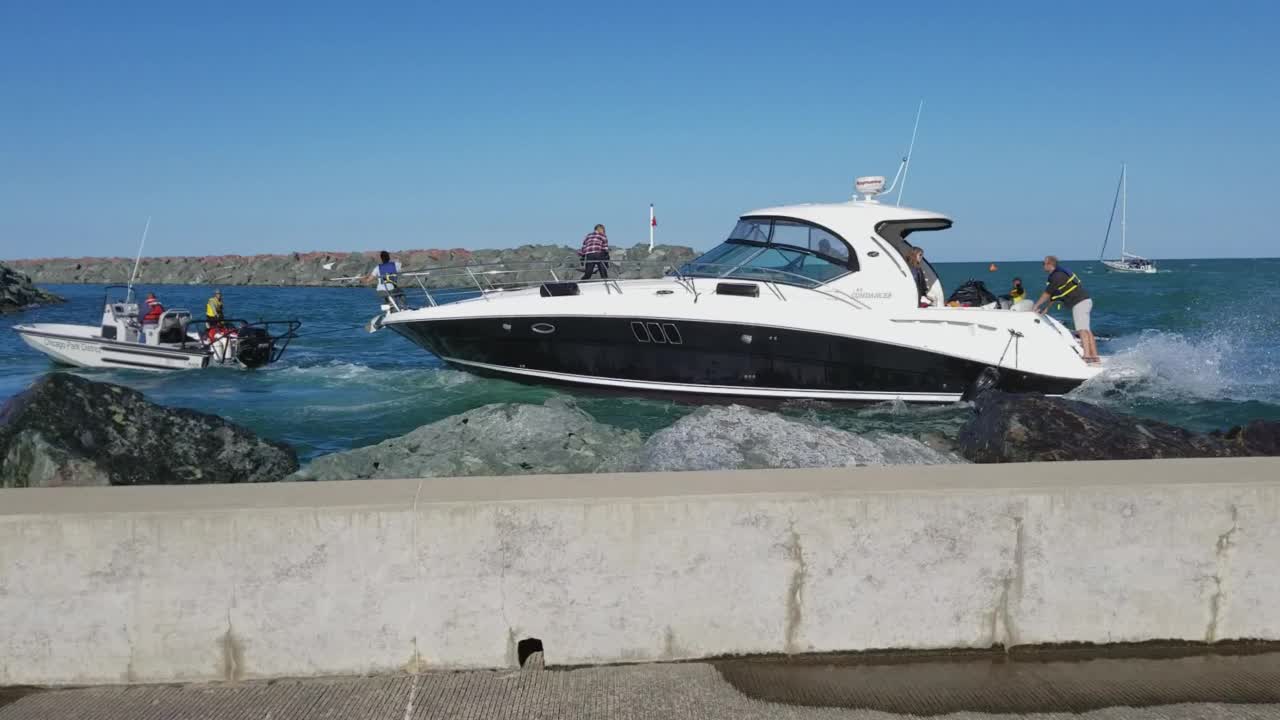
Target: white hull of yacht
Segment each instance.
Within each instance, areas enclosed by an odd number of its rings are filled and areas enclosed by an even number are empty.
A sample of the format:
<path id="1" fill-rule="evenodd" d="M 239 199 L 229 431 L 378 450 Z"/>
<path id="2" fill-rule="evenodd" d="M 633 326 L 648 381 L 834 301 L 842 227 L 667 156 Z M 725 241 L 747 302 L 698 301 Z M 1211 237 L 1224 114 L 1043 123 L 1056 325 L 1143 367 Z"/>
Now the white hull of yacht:
<path id="1" fill-rule="evenodd" d="M 543 297 L 536 288 L 487 294 L 477 299 L 384 315 L 379 322 L 462 370 L 523 381 L 588 386 L 649 393 L 751 398 L 943 403 L 958 401 L 986 366 L 1000 369 L 1006 389 L 1064 394 L 1098 372 L 1081 360 L 1081 349 L 1072 334 L 1056 320 L 1026 312 L 964 308 L 903 309 L 887 312 L 855 307 L 818 291 L 789 287 L 748 298 L 715 294 L 716 279 L 696 279 L 683 283 L 667 279 L 580 284 L 578 296 Z M 698 295 L 687 292 L 690 281 Z"/>

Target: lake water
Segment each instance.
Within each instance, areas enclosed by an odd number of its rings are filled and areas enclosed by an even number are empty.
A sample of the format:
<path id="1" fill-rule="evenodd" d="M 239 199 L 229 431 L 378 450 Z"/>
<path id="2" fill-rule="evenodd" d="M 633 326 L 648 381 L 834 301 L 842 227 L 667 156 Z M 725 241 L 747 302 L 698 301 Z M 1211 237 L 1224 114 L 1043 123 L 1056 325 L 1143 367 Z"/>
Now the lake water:
<path id="1" fill-rule="evenodd" d="M 555 395 L 570 395 L 598 421 L 648 434 L 669 425 L 698 406 L 685 402 L 605 396 L 479 378 L 444 367 L 436 358 L 389 331 L 368 335 L 361 326 L 377 312 L 377 302 L 369 289 L 224 287 L 229 316 L 257 319 L 296 318 L 303 321 L 302 333 L 279 364 L 257 371 L 226 369 L 163 374 L 110 370 L 78 371 L 86 377 L 132 386 L 159 403 L 216 413 L 297 448 L 303 457 L 375 443 L 421 426 L 492 402 L 540 403 Z M 1221 428 L 1256 418 L 1280 420 L 1280 325 L 1272 301 L 1279 284 L 1280 259 L 1163 261 L 1157 276 L 1133 276 L 1108 273 L 1098 263 L 1072 263 L 1094 298 L 1093 329 L 1110 339 L 1101 345 L 1102 354 L 1114 356 L 1105 374 L 1072 394 L 1081 399 L 1198 430 Z M 46 286 L 70 302 L 0 318 L 0 400 L 21 391 L 36 377 L 57 368 L 6 328 L 21 322 L 95 323 L 101 317 L 101 286 Z M 886 404 L 859 407 L 802 402 L 774 406 L 770 411 L 814 420 L 850 431 L 953 437 L 967 414 L 961 406 L 927 407 Z M 1008 263 L 991 273 L 985 264 L 939 264 L 937 268 L 949 290 L 969 278 L 980 278 L 999 294 L 1019 274 L 1033 291 L 1043 282 L 1038 263 Z M 202 287 L 154 286 L 166 307 L 188 307 L 200 314 L 210 290 Z"/>

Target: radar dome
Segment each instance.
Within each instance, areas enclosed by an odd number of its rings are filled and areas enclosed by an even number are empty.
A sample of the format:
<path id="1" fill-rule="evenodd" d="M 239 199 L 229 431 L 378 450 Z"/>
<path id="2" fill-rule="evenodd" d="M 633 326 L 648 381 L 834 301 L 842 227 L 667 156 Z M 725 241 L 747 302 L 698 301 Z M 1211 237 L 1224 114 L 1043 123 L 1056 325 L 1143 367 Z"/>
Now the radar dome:
<path id="1" fill-rule="evenodd" d="M 855 179 L 855 193 L 862 195 L 864 200 L 872 200 L 884 190 L 886 180 L 884 176 L 863 176 Z"/>

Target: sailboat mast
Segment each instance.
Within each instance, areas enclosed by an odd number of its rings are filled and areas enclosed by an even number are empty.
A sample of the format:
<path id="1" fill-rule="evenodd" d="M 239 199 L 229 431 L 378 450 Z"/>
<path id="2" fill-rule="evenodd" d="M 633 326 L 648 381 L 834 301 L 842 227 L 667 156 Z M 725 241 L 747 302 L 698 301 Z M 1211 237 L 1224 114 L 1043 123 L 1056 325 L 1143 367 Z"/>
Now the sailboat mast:
<path id="1" fill-rule="evenodd" d="M 1121 181 L 1122 193 L 1122 211 L 1121 222 L 1122 252 L 1121 259 L 1124 260 L 1127 256 L 1127 163 L 1122 163 L 1122 177 Z"/>
<path id="2" fill-rule="evenodd" d="M 1099 260 L 1105 262 L 1105 256 L 1110 236 L 1114 226 L 1115 212 L 1119 204 L 1124 178 L 1124 172 L 1122 167 L 1122 175 L 1117 184 L 1116 190 L 1113 195 L 1113 204 L 1109 215 L 1107 227 L 1102 248 L 1099 255 Z"/>

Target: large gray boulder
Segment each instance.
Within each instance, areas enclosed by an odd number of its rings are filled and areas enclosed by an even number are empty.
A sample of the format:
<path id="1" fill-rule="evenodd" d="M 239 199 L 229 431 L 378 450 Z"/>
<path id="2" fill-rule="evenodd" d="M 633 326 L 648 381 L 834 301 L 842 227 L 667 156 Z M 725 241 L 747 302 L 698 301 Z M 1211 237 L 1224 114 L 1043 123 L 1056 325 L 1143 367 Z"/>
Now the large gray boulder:
<path id="1" fill-rule="evenodd" d="M 1087 460 L 1254 456 L 1280 455 L 1280 423 L 1259 421 L 1221 433 L 1200 434 L 1162 422 L 1120 414 L 1089 403 L 1034 394 L 1012 394 L 990 390 L 976 398 L 974 417 L 960 430 L 959 452 L 970 461 L 981 463 Z"/>
<path id="2" fill-rule="evenodd" d="M 295 452 L 285 444 L 264 440 L 247 429 L 214 415 L 153 404 L 136 391 L 116 385 L 91 381 L 68 373 L 54 373 L 44 376 L 0 408 L 0 487 L 28 487 L 78 485 L 125 485 L 259 482 L 280 480 L 299 468 Z"/>
<path id="3" fill-rule="evenodd" d="M 937 464 L 962 462 L 957 456 L 931 448 L 913 438 L 877 433 L 862 435 L 804 420 L 792 418 L 739 405 L 703 407 L 653 435 L 630 465 L 618 469 L 644 471 L 835 467 L 878 465 Z"/>
<path id="4" fill-rule="evenodd" d="M 600 423 L 565 398 L 555 398 L 542 405 L 492 404 L 425 426 L 405 435 L 368 447 L 319 457 L 290 479 L 327 480 L 455 476 L 815 467 L 963 462 L 957 456 L 930 448 L 913 439 L 889 435 L 864 436 L 741 406 L 701 408 L 643 442 L 639 434 Z"/>
<path id="5" fill-rule="evenodd" d="M 491 404 L 442 420 L 372 446 L 318 457 L 290 479 L 302 480 L 337 480 L 379 478 L 403 478 L 535 474 L 584 473 L 598 472 L 621 456 L 630 458 L 642 444 L 639 433 L 620 430 L 598 422 L 567 399 L 554 398 L 541 405 L 515 404 Z"/>
<path id="6" fill-rule="evenodd" d="M 13 312 L 44 304 L 64 302 L 62 298 L 36 287 L 28 276 L 0 263 L 0 313 Z"/>

